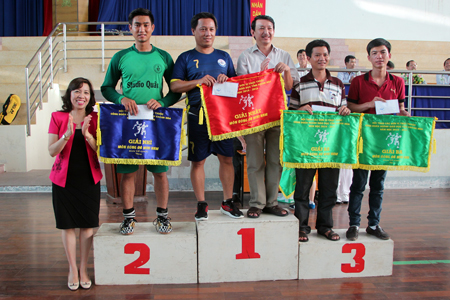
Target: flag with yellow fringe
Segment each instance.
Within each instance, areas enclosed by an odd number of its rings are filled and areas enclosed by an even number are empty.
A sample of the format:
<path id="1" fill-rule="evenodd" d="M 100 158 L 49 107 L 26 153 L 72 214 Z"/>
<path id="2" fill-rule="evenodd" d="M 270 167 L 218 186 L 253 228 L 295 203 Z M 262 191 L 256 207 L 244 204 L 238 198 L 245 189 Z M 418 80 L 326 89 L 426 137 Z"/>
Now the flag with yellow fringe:
<path id="1" fill-rule="evenodd" d="M 239 84 L 237 97 L 229 97 L 213 95 L 213 87 L 202 85 L 200 89 L 203 106 L 201 112 L 204 111 L 208 130 L 209 138 L 213 141 L 217 141 L 245 135 L 261 131 L 276 126 L 280 125 L 280 119 L 281 111 L 286 109 L 286 96 L 284 88 L 284 82 L 281 74 L 271 70 L 239 76 L 228 79 L 228 82 L 234 82 Z"/>
<path id="2" fill-rule="evenodd" d="M 409 117 L 390 115 L 378 115 L 353 113 L 348 116 L 341 116 L 336 113 L 324 112 L 315 112 L 311 115 L 302 111 L 284 111 L 281 118 L 280 153 L 280 160 L 283 167 L 296 168 L 357 168 L 369 170 L 404 170 L 428 172 L 431 155 L 436 149 L 434 136 L 435 118 L 417 117 Z"/>
<path id="3" fill-rule="evenodd" d="M 362 116 L 359 114 L 351 114 L 347 116 L 343 116 L 330 112 L 314 112 L 313 115 L 303 111 L 283 111 L 281 119 L 280 154 L 283 167 L 294 168 L 350 168 L 357 165 L 357 145 L 359 128 Z"/>
<path id="4" fill-rule="evenodd" d="M 429 164 L 432 152 L 433 138 L 435 123 L 435 118 L 419 117 L 412 117 L 388 115 L 379 115 L 365 114 L 363 118 L 360 135 L 359 146 L 359 164 L 358 168 L 370 170 L 405 170 L 425 172 L 429 172 Z"/>
<path id="5" fill-rule="evenodd" d="M 154 120 L 132 120 L 128 119 L 128 113 L 122 105 L 110 104 L 98 104 L 98 125 L 97 133 L 98 155 L 101 162 L 112 164 L 154 165 L 177 166 L 181 164 L 182 158 L 182 145 L 186 145 L 186 136 L 184 128 L 185 109 L 173 108 L 165 108 L 161 107 L 154 111 Z"/>

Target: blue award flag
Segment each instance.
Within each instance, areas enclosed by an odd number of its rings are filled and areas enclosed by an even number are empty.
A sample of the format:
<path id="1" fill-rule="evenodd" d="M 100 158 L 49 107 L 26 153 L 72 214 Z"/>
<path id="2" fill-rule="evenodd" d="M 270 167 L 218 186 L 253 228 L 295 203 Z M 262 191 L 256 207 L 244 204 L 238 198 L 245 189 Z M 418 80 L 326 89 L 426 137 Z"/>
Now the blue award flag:
<path id="1" fill-rule="evenodd" d="M 177 108 L 160 108 L 154 111 L 154 120 L 128 120 L 128 114 L 123 105 L 109 104 L 98 104 L 99 108 L 99 115 L 97 138 L 99 160 L 106 163 L 121 164 L 150 165 L 159 165 L 176 166 L 181 164 L 182 153 L 182 144 L 185 144 L 185 133 L 183 127 L 184 122 L 185 110 Z"/>

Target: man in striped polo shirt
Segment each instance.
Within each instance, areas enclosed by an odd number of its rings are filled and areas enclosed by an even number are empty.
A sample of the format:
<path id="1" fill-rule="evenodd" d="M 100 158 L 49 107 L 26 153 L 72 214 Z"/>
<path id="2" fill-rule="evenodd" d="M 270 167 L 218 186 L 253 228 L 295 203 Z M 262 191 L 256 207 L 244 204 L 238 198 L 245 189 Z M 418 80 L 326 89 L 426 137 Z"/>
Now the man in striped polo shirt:
<path id="1" fill-rule="evenodd" d="M 342 82 L 337 77 L 332 77 L 326 68 L 329 62 L 330 46 L 325 40 L 314 40 L 307 45 L 306 50 L 307 58 L 312 67 L 311 71 L 300 79 L 300 84 L 292 91 L 290 103 L 290 109 L 303 110 L 313 114 L 313 105 L 316 107 L 325 106 L 336 110 L 341 115 L 348 115 L 351 111 L 346 107 L 345 88 Z M 336 241 L 340 239 L 339 235 L 332 230 L 333 225 L 332 210 L 336 202 L 337 197 L 336 192 L 338 186 L 339 174 L 339 169 L 333 168 L 321 168 L 319 171 L 319 199 L 317 209 L 317 214 L 316 227 L 318 234 L 325 236 L 329 240 Z M 300 223 L 299 242 L 307 242 L 311 229 L 308 225 L 309 213 L 309 191 L 317 169 L 296 169 L 296 187 L 294 196 L 295 204 L 295 216 L 299 219 Z"/>

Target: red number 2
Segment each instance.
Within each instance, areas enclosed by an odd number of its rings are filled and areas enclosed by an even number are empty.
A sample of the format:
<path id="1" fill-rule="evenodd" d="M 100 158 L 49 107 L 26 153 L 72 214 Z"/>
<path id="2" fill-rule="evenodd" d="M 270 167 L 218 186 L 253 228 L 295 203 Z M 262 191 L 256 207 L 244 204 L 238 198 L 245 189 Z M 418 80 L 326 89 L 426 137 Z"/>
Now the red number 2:
<path id="1" fill-rule="evenodd" d="M 359 273 L 363 271 L 365 266 L 365 262 L 363 258 L 365 255 L 366 250 L 364 245 L 360 243 L 353 243 L 349 244 L 345 244 L 342 248 L 342 253 L 351 253 L 354 248 L 356 251 L 355 255 L 353 258 L 355 264 L 352 268 L 351 264 L 345 263 L 341 264 L 341 271 L 344 273 Z"/>
<path id="2" fill-rule="evenodd" d="M 133 254 L 137 251 L 141 254 L 136 260 L 129 264 L 124 267 L 124 274 L 150 274 L 150 268 L 139 268 L 143 265 L 149 261 L 150 255 L 150 248 L 146 244 L 140 243 L 130 243 L 125 245 L 124 250 L 124 254 Z"/>
<path id="3" fill-rule="evenodd" d="M 260 254 L 256 253 L 255 250 L 255 229 L 253 228 L 243 228 L 238 231 L 237 234 L 242 236 L 242 252 L 238 254 L 236 254 L 236 259 L 245 259 L 260 258 Z"/>

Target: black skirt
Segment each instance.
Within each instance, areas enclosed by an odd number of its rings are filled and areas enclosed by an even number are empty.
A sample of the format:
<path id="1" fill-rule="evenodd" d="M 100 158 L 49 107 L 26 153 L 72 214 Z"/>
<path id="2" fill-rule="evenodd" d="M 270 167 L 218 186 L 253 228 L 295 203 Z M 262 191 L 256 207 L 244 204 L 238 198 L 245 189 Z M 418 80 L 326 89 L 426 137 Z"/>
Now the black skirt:
<path id="1" fill-rule="evenodd" d="M 61 229 L 84 228 L 93 228 L 99 226 L 100 192 L 100 181 L 95 185 L 89 163 L 88 155 L 84 139 L 80 129 L 76 129 L 69 160 L 67 179 L 65 188 L 59 186 L 55 184 L 52 185 L 52 195 L 56 224 L 56 228 Z"/>

